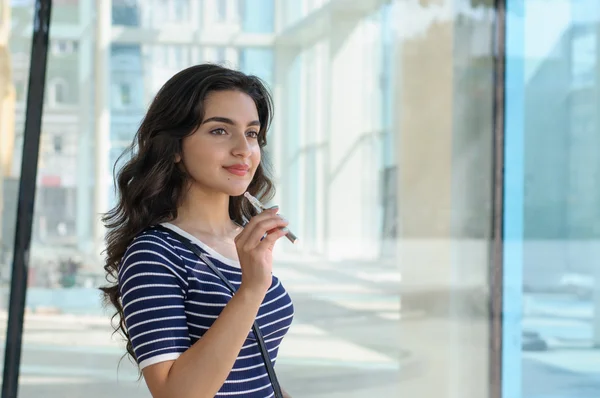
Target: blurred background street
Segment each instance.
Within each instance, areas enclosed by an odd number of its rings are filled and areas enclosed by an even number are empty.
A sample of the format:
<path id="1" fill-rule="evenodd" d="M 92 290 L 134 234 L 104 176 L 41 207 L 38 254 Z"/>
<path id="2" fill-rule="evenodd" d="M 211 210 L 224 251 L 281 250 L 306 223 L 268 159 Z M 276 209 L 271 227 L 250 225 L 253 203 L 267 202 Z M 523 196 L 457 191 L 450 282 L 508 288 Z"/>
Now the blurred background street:
<path id="1" fill-rule="evenodd" d="M 277 263 L 276 272 L 294 299 L 297 314 L 293 326 L 282 346 L 277 366 L 283 384 L 294 396 L 315 398 L 336 397 L 397 397 L 404 383 L 418 382 L 428 368 L 436 365 L 426 356 L 415 355 L 410 345 L 402 343 L 402 336 L 422 328 L 447 328 L 440 333 L 448 333 L 459 324 L 466 324 L 466 320 L 447 318 L 425 308 L 402 311 L 401 306 L 401 274 L 395 264 L 347 262 L 335 263 L 305 261 Z M 73 287 L 49 291 L 37 288 L 30 288 L 24 338 L 25 348 L 21 373 L 21 397 L 80 397 L 83 390 L 90 397 L 119 396 L 150 397 L 143 380 L 139 382 L 135 367 L 126 358 L 121 360 L 124 350 L 118 336 L 110 337 L 112 333 L 96 292 L 91 289 Z M 526 349 L 523 356 L 524 398 L 545 398 L 557 396 L 573 398 L 592 398 L 600 388 L 600 358 L 592 346 L 592 303 L 588 300 L 564 294 L 527 294 L 523 330 L 537 335 L 548 347 Z M 473 328 L 483 328 L 487 321 L 484 313 L 475 311 L 469 320 Z M 477 346 L 466 344 L 465 355 L 477 355 Z"/>

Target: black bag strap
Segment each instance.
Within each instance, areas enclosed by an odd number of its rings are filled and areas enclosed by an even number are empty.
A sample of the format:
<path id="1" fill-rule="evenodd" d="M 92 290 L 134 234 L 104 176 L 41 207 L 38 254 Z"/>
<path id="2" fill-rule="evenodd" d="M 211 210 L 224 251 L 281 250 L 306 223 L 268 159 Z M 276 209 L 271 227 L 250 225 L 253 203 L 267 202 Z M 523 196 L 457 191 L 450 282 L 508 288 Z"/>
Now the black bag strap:
<path id="1" fill-rule="evenodd" d="M 231 283 L 213 263 L 208 259 L 206 255 L 199 250 L 189 239 L 168 228 L 161 225 L 156 225 L 154 228 L 170 234 L 171 236 L 179 241 L 203 261 L 223 282 L 229 289 L 233 295 L 237 291 Z M 258 343 L 268 375 L 274 391 L 275 398 L 284 398 L 264 340 L 258 324 L 257 324 L 256 320 L 253 324 L 252 329 Z"/>

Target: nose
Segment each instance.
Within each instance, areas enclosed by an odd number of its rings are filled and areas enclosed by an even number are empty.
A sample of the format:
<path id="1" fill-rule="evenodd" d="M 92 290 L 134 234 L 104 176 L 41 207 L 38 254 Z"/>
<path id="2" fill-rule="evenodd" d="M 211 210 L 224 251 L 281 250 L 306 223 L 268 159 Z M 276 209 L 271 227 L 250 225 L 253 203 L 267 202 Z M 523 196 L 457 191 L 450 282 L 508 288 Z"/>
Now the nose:
<path id="1" fill-rule="evenodd" d="M 242 134 L 235 137 L 232 152 L 233 156 L 249 157 L 251 153 L 252 149 L 245 134 Z"/>

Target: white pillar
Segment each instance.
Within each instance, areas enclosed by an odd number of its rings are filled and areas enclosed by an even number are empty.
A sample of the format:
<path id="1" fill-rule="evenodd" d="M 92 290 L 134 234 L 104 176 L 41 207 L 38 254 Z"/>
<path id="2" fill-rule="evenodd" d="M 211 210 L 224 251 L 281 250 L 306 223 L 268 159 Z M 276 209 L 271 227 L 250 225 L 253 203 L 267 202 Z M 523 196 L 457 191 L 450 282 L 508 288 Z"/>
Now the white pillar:
<path id="1" fill-rule="evenodd" d="M 329 96 L 327 153 L 325 163 L 327 167 L 327 211 L 328 256 L 331 260 L 354 259 L 375 259 L 379 254 L 380 237 L 376 224 L 378 183 L 377 185 L 378 162 L 374 157 L 372 144 L 380 127 L 373 117 L 371 104 L 378 93 L 379 75 L 369 59 L 378 53 L 368 42 L 373 39 L 368 23 L 360 21 L 357 16 L 340 14 L 334 20 L 329 43 Z"/>
<path id="2" fill-rule="evenodd" d="M 593 294 L 594 300 L 593 337 L 593 346 L 600 349 L 600 263 L 597 256 L 593 256 L 594 260 L 591 264 L 594 284 L 594 292 Z M 595 88 L 596 94 L 596 107 L 600 101 L 600 88 L 599 83 L 600 73 L 600 69 L 596 67 L 596 84 Z M 600 40 L 596 39 L 596 53 L 600 55 Z M 600 124 L 600 118 L 596 117 L 596 130 L 595 128 L 596 135 Z M 600 244 L 597 235 L 594 240 L 594 249 Z M 596 30 L 596 37 L 599 37 L 600 33 L 600 25 Z M 598 253 L 597 249 L 591 252 Z M 597 59 L 596 61 L 596 65 L 600 63 Z"/>
<path id="3" fill-rule="evenodd" d="M 94 59 L 93 46 L 93 5 L 92 0 L 80 0 L 79 5 L 79 21 L 83 34 L 79 40 L 78 76 L 79 96 L 79 127 L 77 161 L 76 204 L 76 230 L 78 250 L 88 255 L 93 251 L 92 239 L 93 195 L 92 197 L 94 157 L 92 151 L 93 123 L 90 113 L 92 105 L 93 63 Z"/>
<path id="4" fill-rule="evenodd" d="M 298 112 L 298 109 L 293 109 L 290 105 L 290 82 L 289 75 L 299 51 L 298 48 L 282 45 L 275 48 L 274 53 L 274 69 L 272 87 L 274 106 L 274 116 L 273 123 L 268 140 L 268 149 L 273 167 L 275 183 L 277 190 L 272 203 L 280 205 L 282 212 L 290 221 L 290 227 L 296 234 L 300 234 L 295 206 L 290 199 L 289 190 L 290 186 L 300 183 L 291 177 L 287 171 L 289 159 L 288 142 L 290 138 L 289 129 L 290 112 Z M 277 250 L 286 251 L 297 251 L 299 246 L 283 245 L 276 245 Z"/>
<path id="5" fill-rule="evenodd" d="M 96 18 L 95 75 L 95 182 L 94 213 L 94 231 L 95 255 L 99 255 L 104 246 L 105 229 L 100 218 L 108 209 L 108 191 L 111 182 L 108 162 L 110 149 L 109 137 L 110 131 L 110 111 L 109 104 L 110 82 L 111 29 L 112 13 L 112 0 L 96 1 Z"/>

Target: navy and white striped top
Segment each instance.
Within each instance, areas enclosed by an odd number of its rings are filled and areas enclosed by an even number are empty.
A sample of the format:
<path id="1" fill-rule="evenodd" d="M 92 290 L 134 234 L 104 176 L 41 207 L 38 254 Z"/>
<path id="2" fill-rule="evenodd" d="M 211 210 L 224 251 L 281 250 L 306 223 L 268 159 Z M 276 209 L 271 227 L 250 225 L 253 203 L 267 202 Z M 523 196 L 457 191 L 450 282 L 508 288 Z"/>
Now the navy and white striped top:
<path id="1" fill-rule="evenodd" d="M 165 232 L 149 228 L 134 239 L 124 255 L 119 271 L 119 285 L 125 317 L 125 321 L 140 368 L 165 361 L 174 360 L 199 339 L 213 323 L 232 296 L 225 284 L 192 252 Z M 216 396 L 234 396 L 247 398 L 270 397 L 274 395 L 260 351 L 253 332 L 249 331 L 248 336 L 226 381 Z M 279 279 L 273 276 L 273 281 L 258 312 L 257 320 L 273 363 L 276 359 L 280 343 L 291 325 L 294 313 L 292 301 Z M 199 247 L 237 289 L 241 285 L 241 271 L 238 262 L 221 255 L 190 234 L 171 224 L 166 223 L 162 225 L 186 237 Z"/>

